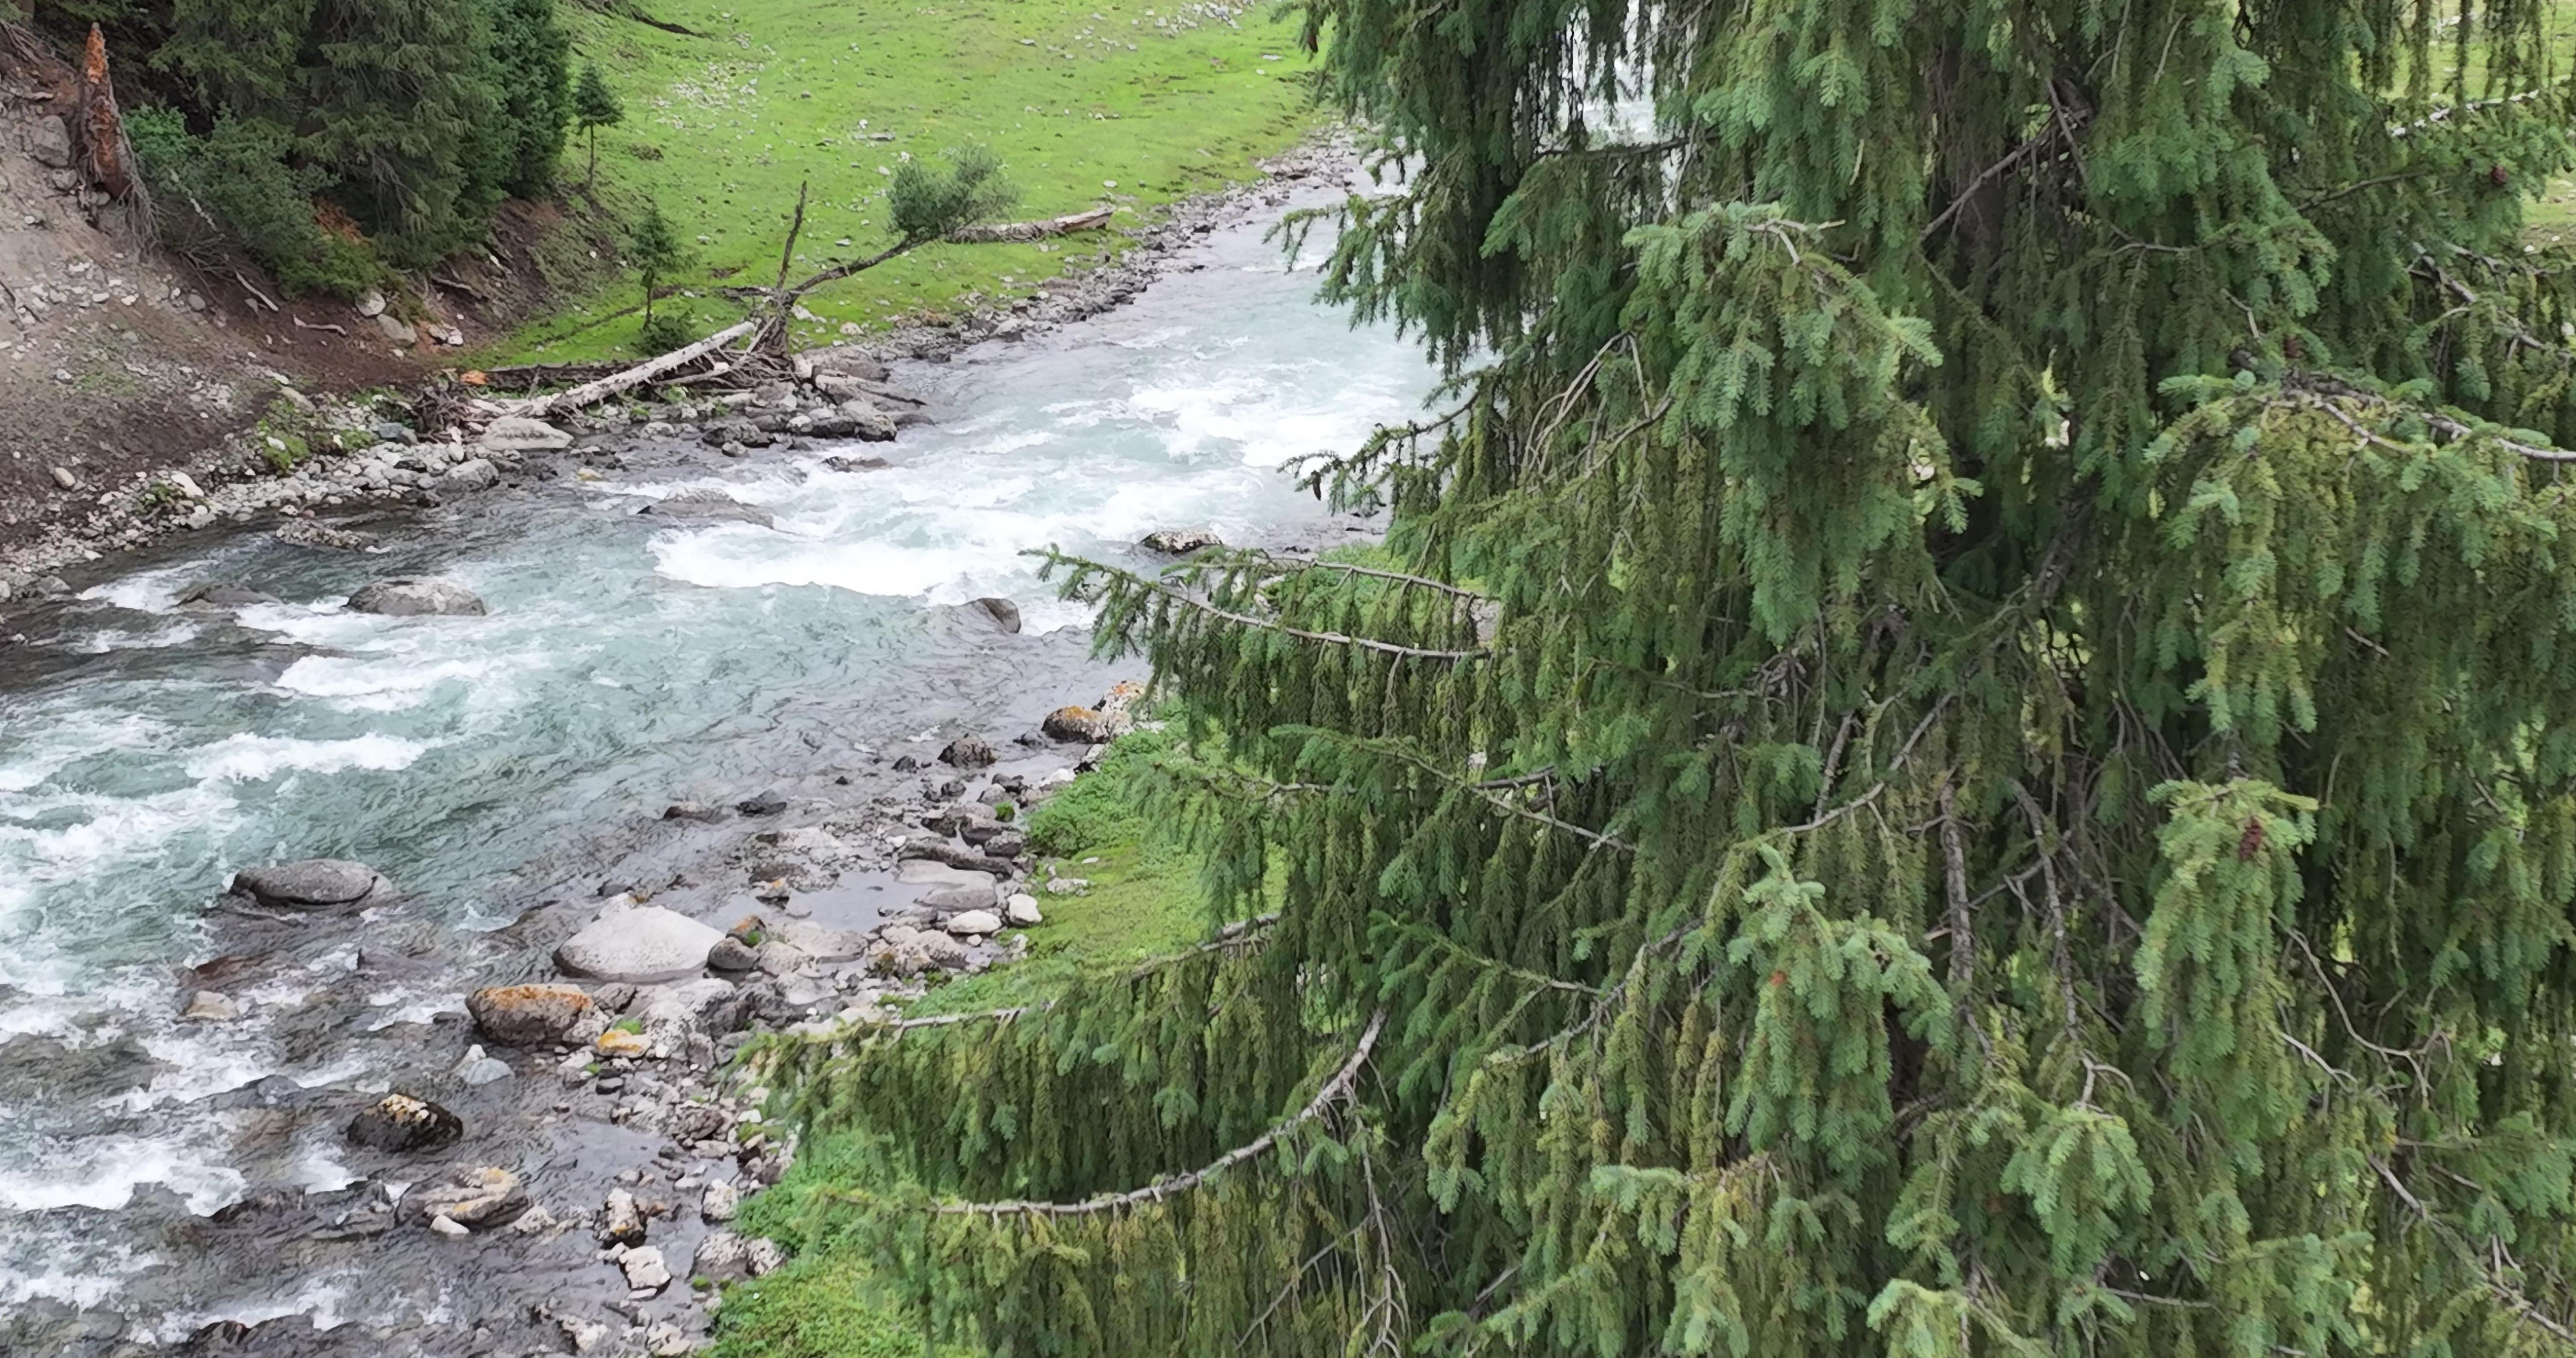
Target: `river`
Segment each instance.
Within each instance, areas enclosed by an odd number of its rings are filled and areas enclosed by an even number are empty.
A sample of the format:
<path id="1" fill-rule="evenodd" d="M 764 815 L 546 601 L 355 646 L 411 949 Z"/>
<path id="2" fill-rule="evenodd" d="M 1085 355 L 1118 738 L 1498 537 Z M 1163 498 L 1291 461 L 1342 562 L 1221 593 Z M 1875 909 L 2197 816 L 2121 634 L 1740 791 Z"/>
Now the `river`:
<path id="1" fill-rule="evenodd" d="M 1290 268 L 1255 219 L 1213 232 L 1127 307 L 1018 345 L 989 344 L 896 378 L 936 397 L 940 420 L 890 444 L 723 456 L 691 445 L 373 525 L 381 551 L 332 553 L 245 532 L 90 568 L 69 604 L 6 619 L 26 640 L 0 647 L 0 1350 L 103 1353 L 111 1343 L 174 1343 L 213 1321 L 309 1316 L 317 1333 L 446 1335 L 470 1349 L 474 1310 L 522 1299 L 485 1275 L 526 1269 L 495 1242 L 433 1248 L 335 1239 L 296 1204 L 336 1202 L 386 1171 L 344 1142 L 340 1127 L 365 1097 L 453 1065 L 469 1039 L 461 1003 L 471 987 L 536 969 L 513 923 L 543 901 L 593 899 L 633 866 L 665 804 L 878 775 L 887 759 L 965 730 L 1004 741 L 1053 705 L 1092 698 L 1115 675 L 1089 658 L 1085 614 L 1053 598 L 1024 549 L 1046 546 L 1147 565 L 1131 543 L 1153 528 L 1212 526 L 1231 541 L 1339 542 L 1361 525 L 1332 519 L 1279 469 L 1415 415 L 1433 377 L 1412 345 L 1317 305 L 1312 257 Z M 252 1012 L 240 1023 L 182 1022 L 180 972 L 242 946 L 212 901 L 238 866 L 308 856 L 358 858 L 402 888 L 398 907 L 266 936 L 233 992 Z M 467 584 L 490 604 L 485 618 L 381 618 L 340 607 L 359 583 L 395 572 L 434 574 Z M 683 486 L 717 486 L 776 515 L 776 529 L 638 518 L 641 504 Z M 239 580 L 279 599 L 229 615 L 178 609 L 180 591 L 203 580 Z M 944 607 L 989 594 L 1016 600 L 1027 628 L 1002 637 Z M 616 1276 L 582 1240 L 546 1267 L 604 1294 Z M 885 470 L 835 472 L 824 457 L 858 450 L 891 458 Z M 500 1143 L 534 1158 L 560 1139 Z"/>

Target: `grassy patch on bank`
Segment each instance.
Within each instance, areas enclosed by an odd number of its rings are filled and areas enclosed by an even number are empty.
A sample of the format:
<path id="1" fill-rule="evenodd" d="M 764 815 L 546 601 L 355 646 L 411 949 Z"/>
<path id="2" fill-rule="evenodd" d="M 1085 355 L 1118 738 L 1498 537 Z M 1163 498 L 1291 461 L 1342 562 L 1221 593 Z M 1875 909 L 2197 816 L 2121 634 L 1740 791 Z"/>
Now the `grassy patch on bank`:
<path id="1" fill-rule="evenodd" d="M 1255 160 L 1291 146 L 1315 123 L 1293 27 L 1262 7 L 1242 11 L 1170 0 L 965 0 L 854 6 L 835 0 L 643 0 L 644 11 L 695 36 L 567 5 L 578 61 L 596 61 L 625 105 L 625 122 L 599 130 L 596 209 L 626 223 L 657 202 L 697 255 L 673 304 L 709 330 L 742 314 L 719 287 L 771 283 L 801 181 L 813 191 L 794 275 L 888 245 L 884 192 L 898 164 L 976 142 L 998 152 L 1022 193 L 1015 219 L 1048 217 L 1113 203 L 1128 228 L 1178 197 L 1252 177 Z M 1096 261 L 1123 241 L 1113 232 L 1055 241 L 1004 245 L 937 245 L 809 296 L 797 336 L 810 343 L 1039 291 L 1074 261 Z M 521 332 L 494 359 L 575 360 L 628 353 L 638 328 L 633 317 L 610 317 L 638 300 L 630 277 Z M 588 139 L 576 132 L 564 166 L 568 197 L 581 201 Z"/>

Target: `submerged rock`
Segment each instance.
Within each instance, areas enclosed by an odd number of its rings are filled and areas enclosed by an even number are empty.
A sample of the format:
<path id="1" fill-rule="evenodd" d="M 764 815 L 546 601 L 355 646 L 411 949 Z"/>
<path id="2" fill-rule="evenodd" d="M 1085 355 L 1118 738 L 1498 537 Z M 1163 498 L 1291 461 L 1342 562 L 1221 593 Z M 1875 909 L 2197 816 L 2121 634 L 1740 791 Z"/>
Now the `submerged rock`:
<path id="1" fill-rule="evenodd" d="M 1153 532 L 1142 539 L 1140 545 L 1148 550 L 1163 554 L 1176 556 L 1189 555 L 1208 548 L 1221 545 L 1221 539 L 1210 529 L 1167 529 Z"/>
<path id="2" fill-rule="evenodd" d="M 350 596 L 347 606 L 353 611 L 388 616 L 481 616 L 487 613 L 486 603 L 476 595 L 455 582 L 415 577 L 393 577 L 363 586 Z"/>
<path id="3" fill-rule="evenodd" d="M 254 605 L 279 603 L 277 597 L 236 582 L 209 581 L 195 585 L 177 597 L 176 603 L 181 609 L 200 610 L 232 609 Z"/>
<path id="4" fill-rule="evenodd" d="M 775 517 L 769 510 L 740 502 L 722 491 L 699 487 L 679 490 L 643 508 L 640 514 L 703 521 L 722 521 L 743 522 L 766 528 L 775 527 Z"/>
<path id="5" fill-rule="evenodd" d="M 400 1153 L 440 1149 L 457 1141 L 463 1134 L 463 1123 L 456 1114 L 431 1101 L 395 1092 L 360 1111 L 346 1127 L 346 1137 L 354 1144 L 376 1150 Z"/>
<path id="6" fill-rule="evenodd" d="M 245 1012 L 241 1003 L 219 992 L 206 990 L 201 990 L 194 993 L 180 1014 L 182 1021 L 209 1022 L 230 1022 L 242 1018 Z"/>
<path id="7" fill-rule="evenodd" d="M 442 1216 L 472 1230 L 486 1230 L 506 1224 L 528 1209 L 530 1199 L 518 1176 L 498 1167 L 457 1165 L 413 1185 L 396 1203 L 395 1218 L 402 1223 L 423 1223 Z"/>
<path id="8" fill-rule="evenodd" d="M 632 1193 L 620 1187 L 608 1193 L 604 1205 L 602 1223 L 597 1236 L 603 1243 L 636 1246 L 643 1244 L 647 1234 L 646 1221 Z"/>
<path id="9" fill-rule="evenodd" d="M 785 797 L 774 790 L 767 790 L 737 802 L 735 809 L 744 816 L 765 816 L 779 814 L 787 809 L 788 803 Z"/>
<path id="10" fill-rule="evenodd" d="M 487 1038 L 502 1045 L 521 1046 L 584 1042 L 605 1026 L 592 997 L 579 987 L 566 984 L 522 984 L 480 989 L 469 995 L 466 1006 L 478 1030 Z"/>
<path id="11" fill-rule="evenodd" d="M 1022 620 L 1020 610 L 1011 599 L 996 597 L 985 597 L 971 601 L 970 608 L 979 610 L 992 619 L 1006 634 L 1019 634 L 1022 630 Z"/>
<path id="12" fill-rule="evenodd" d="M 837 455 L 824 458 L 823 463 L 829 470 L 846 473 L 853 473 L 887 469 L 893 464 L 882 456 L 847 456 Z"/>
<path id="13" fill-rule="evenodd" d="M 555 961 L 568 973 L 607 980 L 643 983 L 673 978 L 703 969 L 721 933 L 712 927 L 660 907 L 640 906 L 610 911 L 556 948 Z"/>
<path id="14" fill-rule="evenodd" d="M 569 447 L 574 442 L 571 435 L 542 421 L 524 417 L 506 416 L 495 420 L 486 428 L 480 440 L 483 447 L 496 451 L 550 451 Z"/>
<path id="15" fill-rule="evenodd" d="M 232 894 L 249 896 L 265 906 L 289 908 L 358 904 L 388 887 L 383 877 L 367 865 L 348 860 L 314 859 L 244 868 L 236 873 L 229 888 Z"/>

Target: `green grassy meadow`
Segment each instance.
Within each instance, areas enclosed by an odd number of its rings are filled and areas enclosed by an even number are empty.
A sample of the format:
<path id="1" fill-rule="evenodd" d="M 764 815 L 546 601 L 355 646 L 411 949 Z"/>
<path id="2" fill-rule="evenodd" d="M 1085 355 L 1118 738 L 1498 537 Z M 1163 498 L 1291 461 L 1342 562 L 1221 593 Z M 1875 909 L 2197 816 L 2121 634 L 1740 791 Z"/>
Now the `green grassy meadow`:
<path id="1" fill-rule="evenodd" d="M 1293 146 L 1318 121 L 1292 25 L 1268 9 L 1138 0 L 647 0 L 646 13 L 700 37 L 567 5 L 578 61 L 596 61 L 625 105 L 625 122 L 599 130 L 597 184 L 584 193 L 588 139 L 576 131 L 565 161 L 567 196 L 623 223 L 658 203 L 697 257 L 678 279 L 693 294 L 671 302 L 710 330 L 742 314 L 719 287 L 773 282 L 800 182 L 811 182 L 807 222 L 791 272 L 800 274 L 889 245 L 883 197 L 897 164 L 973 142 L 997 151 L 1022 194 L 1014 219 L 1048 217 L 1111 203 L 1131 229 L 1174 199 L 1252 177 L 1255 160 Z M 1094 260 L 1124 243 L 1115 231 L 1034 244 L 936 245 L 808 296 L 797 337 L 809 343 L 1039 291 L 1070 263 Z M 636 320 L 611 316 L 639 300 L 634 280 L 622 274 L 509 339 L 490 360 L 567 361 L 632 353 Z M 596 280 L 614 259 L 559 271 Z"/>

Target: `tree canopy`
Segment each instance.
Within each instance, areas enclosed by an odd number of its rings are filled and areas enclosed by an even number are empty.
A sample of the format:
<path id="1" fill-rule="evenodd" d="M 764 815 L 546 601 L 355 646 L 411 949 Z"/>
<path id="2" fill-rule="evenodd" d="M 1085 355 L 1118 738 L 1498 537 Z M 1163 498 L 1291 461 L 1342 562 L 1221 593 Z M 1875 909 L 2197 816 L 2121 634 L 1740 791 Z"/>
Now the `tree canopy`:
<path id="1" fill-rule="evenodd" d="M 861 1029 L 772 1051 L 807 1127 L 860 1138 L 878 1170 L 838 1210 L 936 1324 L 1004 1354 L 1423 1352 L 1760 1356 L 2539 1354 L 2575 1349 L 2576 964 L 2576 548 L 2566 258 L 2524 246 L 2526 196 L 2571 164 L 2569 95 L 2530 0 L 2454 12 L 2389 0 L 1601 3 L 1309 0 L 1306 29 L 1339 99 L 1378 127 L 1398 191 L 1345 206 L 1328 290 L 1417 334 L 1453 377 L 1439 413 L 1311 469 L 1318 490 L 1393 513 L 1384 554 L 1333 562 L 1218 551 L 1156 575 L 1062 561 L 1109 650 L 1148 653 L 1192 753 L 1165 760 L 1163 796 L 1202 833 L 1218 916 L 1205 947 L 1081 986 L 1045 1010 Z"/>

